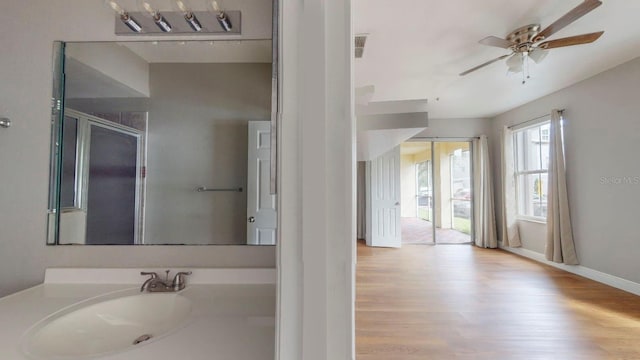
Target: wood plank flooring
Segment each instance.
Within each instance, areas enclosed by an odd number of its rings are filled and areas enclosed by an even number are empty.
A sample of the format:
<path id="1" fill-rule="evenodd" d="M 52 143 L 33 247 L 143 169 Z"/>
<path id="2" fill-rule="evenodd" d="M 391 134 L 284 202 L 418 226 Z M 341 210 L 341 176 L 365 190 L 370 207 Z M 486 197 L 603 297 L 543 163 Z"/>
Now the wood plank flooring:
<path id="1" fill-rule="evenodd" d="M 500 250 L 487 250 L 465 245 L 406 245 L 401 249 L 368 248 L 359 242 L 356 293 L 356 344 L 357 360 L 488 359 L 506 360 L 515 359 L 531 360 L 542 359 L 570 360 L 595 359 L 640 359 L 640 297 Z"/>
<path id="2" fill-rule="evenodd" d="M 433 236 L 433 230 L 431 222 L 419 218 L 401 217 L 401 236 L 403 244 L 428 244 L 430 245 L 434 243 Z M 463 244 L 472 242 L 469 235 L 454 229 L 444 229 L 436 227 L 436 237 L 439 244 Z"/>

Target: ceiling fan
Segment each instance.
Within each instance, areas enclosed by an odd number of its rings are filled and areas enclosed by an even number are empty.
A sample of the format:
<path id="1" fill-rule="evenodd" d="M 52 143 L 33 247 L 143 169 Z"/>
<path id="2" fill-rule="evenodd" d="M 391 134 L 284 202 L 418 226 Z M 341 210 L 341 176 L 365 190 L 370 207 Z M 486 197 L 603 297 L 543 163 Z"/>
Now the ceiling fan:
<path id="1" fill-rule="evenodd" d="M 480 44 L 502 48 L 511 50 L 511 53 L 486 62 L 461 73 L 458 75 L 463 76 L 496 62 L 508 58 L 506 62 L 511 72 L 522 72 L 526 64 L 526 59 L 530 58 L 536 63 L 541 62 L 547 54 L 548 49 L 591 43 L 597 40 L 604 32 L 603 31 L 546 41 L 545 40 L 560 30 L 588 13 L 602 4 L 602 1 L 596 0 L 584 0 L 583 2 L 540 32 L 541 26 L 538 24 L 532 24 L 518 28 L 507 35 L 505 39 L 493 36 L 487 37 L 479 41 Z"/>

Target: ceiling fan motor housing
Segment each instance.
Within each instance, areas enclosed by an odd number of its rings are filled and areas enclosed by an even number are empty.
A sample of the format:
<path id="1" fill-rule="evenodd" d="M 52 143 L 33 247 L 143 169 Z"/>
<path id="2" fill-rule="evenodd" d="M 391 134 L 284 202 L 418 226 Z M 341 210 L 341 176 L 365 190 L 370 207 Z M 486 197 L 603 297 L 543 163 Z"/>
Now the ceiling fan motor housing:
<path id="1" fill-rule="evenodd" d="M 519 28 L 507 35 L 506 39 L 514 44 L 513 50 L 517 52 L 525 52 L 530 50 L 535 38 L 541 30 L 541 26 L 538 24 L 531 24 Z"/>

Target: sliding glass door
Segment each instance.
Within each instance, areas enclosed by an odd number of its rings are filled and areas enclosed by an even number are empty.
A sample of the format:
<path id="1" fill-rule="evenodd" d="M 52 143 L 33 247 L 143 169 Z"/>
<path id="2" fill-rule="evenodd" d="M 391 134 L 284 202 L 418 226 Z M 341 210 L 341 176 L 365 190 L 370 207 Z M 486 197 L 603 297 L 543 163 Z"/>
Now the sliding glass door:
<path id="1" fill-rule="evenodd" d="M 426 160 L 416 164 L 416 200 L 416 207 L 417 205 L 416 213 L 418 218 L 427 221 L 433 221 L 433 188 L 432 171 L 431 160 Z"/>
<path id="2" fill-rule="evenodd" d="M 403 242 L 415 244 L 466 244 L 472 242 L 473 216 L 472 142 L 468 141 L 439 141 L 413 140 L 402 145 L 401 154 L 403 205 L 402 214 Z M 411 202 L 407 207 L 406 202 Z"/>
<path id="3" fill-rule="evenodd" d="M 436 142 L 434 154 L 440 161 L 440 183 L 438 201 L 440 205 L 440 220 L 435 229 L 437 242 L 454 244 L 471 243 L 472 219 L 472 199 L 471 142 Z"/>

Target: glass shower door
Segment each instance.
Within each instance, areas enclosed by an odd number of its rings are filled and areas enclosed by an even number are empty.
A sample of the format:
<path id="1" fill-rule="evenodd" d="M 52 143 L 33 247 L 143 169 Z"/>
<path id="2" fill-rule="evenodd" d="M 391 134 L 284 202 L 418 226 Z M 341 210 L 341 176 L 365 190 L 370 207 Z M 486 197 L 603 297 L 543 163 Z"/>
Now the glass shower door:
<path id="1" fill-rule="evenodd" d="M 137 196 L 139 165 L 139 136 L 103 126 L 92 124 L 90 128 L 90 149 L 88 167 L 88 195 L 86 233 L 86 244 L 136 244 Z"/>

